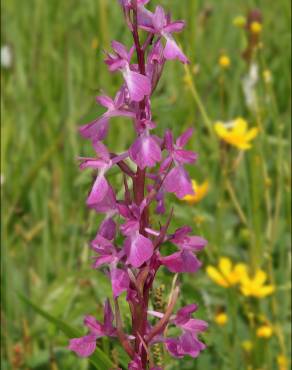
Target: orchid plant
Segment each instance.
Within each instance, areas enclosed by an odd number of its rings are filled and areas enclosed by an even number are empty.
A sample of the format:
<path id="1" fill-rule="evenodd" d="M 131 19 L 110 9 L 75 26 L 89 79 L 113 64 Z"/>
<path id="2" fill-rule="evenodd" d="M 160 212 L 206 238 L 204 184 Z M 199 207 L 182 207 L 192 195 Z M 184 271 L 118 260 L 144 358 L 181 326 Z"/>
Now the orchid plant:
<path id="1" fill-rule="evenodd" d="M 163 369 L 154 363 L 151 353 L 151 346 L 157 343 L 163 343 L 170 354 L 178 359 L 188 355 L 195 358 L 206 346 L 198 339 L 198 335 L 208 327 L 206 322 L 191 317 L 198 307 L 194 304 L 190 304 L 174 312 L 179 293 L 179 284 L 174 284 L 165 312 L 158 312 L 150 307 L 150 296 L 157 272 L 162 265 L 173 273 L 194 273 L 202 265 L 195 255 L 208 243 L 203 238 L 190 235 L 191 227 L 183 226 L 170 235 L 168 231 L 173 214 L 173 210 L 168 211 L 165 224 L 155 227 L 150 219 L 150 207 L 154 202 L 156 214 L 162 215 L 166 213 L 164 197 L 166 193 L 173 193 L 180 199 L 193 193 L 192 183 L 185 168 L 185 164 L 193 164 L 197 158 L 197 153 L 184 149 L 194 131 L 190 128 L 175 140 L 169 128 L 161 138 L 151 133 L 157 124 L 152 120 L 151 107 L 151 98 L 161 77 L 166 61 L 176 59 L 183 63 L 189 62 L 174 39 L 173 33 L 181 31 L 184 27 L 184 21 L 173 21 L 160 5 L 152 12 L 145 7 L 149 0 L 119 0 L 127 25 L 133 37 L 133 45 L 129 50 L 120 42 L 112 41 L 112 52 L 106 54 L 105 62 L 111 72 L 121 72 L 124 82 L 114 98 L 105 95 L 97 97 L 97 103 L 106 108 L 105 113 L 94 121 L 80 128 L 80 134 L 91 142 L 96 154 L 94 158 L 80 158 L 80 169 L 89 168 L 97 170 L 97 175 L 87 200 L 88 207 L 105 216 L 94 239 L 90 246 L 95 253 L 93 268 L 102 268 L 111 282 L 114 306 L 114 314 L 109 299 L 105 302 L 103 324 L 90 315 L 85 317 L 84 324 L 89 330 L 88 334 L 80 338 L 71 339 L 69 348 L 81 357 L 89 357 L 95 350 L 97 340 L 104 336 L 118 339 L 130 358 L 128 369 Z M 107 136 L 110 118 L 117 116 L 126 117 L 133 122 L 136 137 L 129 149 L 119 154 L 111 152 L 103 142 Z M 123 175 L 124 199 L 117 199 L 116 192 L 106 177 L 106 172 L 114 166 L 118 166 Z M 122 321 L 119 305 L 119 297 L 125 291 L 131 317 L 131 331 L 127 333 Z M 177 246 L 177 252 L 166 256 L 161 251 L 167 242 Z M 181 334 L 177 337 L 168 337 L 167 328 L 172 325 L 180 329 Z M 122 245 L 117 245 L 116 239 L 123 240 Z M 147 32 L 142 43 L 141 38 L 143 32 Z"/>

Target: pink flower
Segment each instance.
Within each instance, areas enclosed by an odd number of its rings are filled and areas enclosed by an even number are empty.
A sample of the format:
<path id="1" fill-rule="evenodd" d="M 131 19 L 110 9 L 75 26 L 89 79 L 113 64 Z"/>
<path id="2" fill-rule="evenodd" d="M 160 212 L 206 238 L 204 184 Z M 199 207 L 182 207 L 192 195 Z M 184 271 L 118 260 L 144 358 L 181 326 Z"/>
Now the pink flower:
<path id="1" fill-rule="evenodd" d="M 185 25 L 185 21 L 181 21 L 171 22 L 170 19 L 166 15 L 163 8 L 161 6 L 157 6 L 152 18 L 152 25 L 141 25 L 140 27 L 146 30 L 146 31 L 155 33 L 160 35 L 165 38 L 166 44 L 164 50 L 164 56 L 167 60 L 178 59 L 183 63 L 187 63 L 189 62 L 187 58 L 178 46 L 172 36 L 172 33 L 182 31 Z"/>
<path id="2" fill-rule="evenodd" d="M 171 131 L 167 130 L 162 138 L 150 132 L 158 125 L 152 120 L 151 97 L 158 84 L 167 60 L 176 59 L 187 64 L 187 59 L 173 38 L 173 33 L 181 31 L 184 27 L 184 21 L 173 22 L 159 5 L 153 13 L 145 7 L 149 0 L 119 0 L 127 25 L 133 36 L 134 45 L 129 49 L 116 40 L 112 42 L 113 52 L 107 54 L 105 62 L 110 72 L 120 72 L 124 80 L 114 99 L 106 95 L 97 97 L 97 101 L 106 111 L 97 119 L 81 127 L 80 132 L 83 137 L 90 139 L 95 151 L 95 157 L 81 157 L 80 169 L 92 168 L 96 174 L 86 202 L 88 207 L 105 215 L 91 244 L 93 252 L 93 268 L 102 270 L 111 282 L 115 308 L 117 328 L 112 325 L 114 317 L 109 302 L 105 303 L 103 324 L 90 315 L 85 317 L 84 323 L 89 331 L 84 337 L 70 339 L 69 348 L 81 357 L 88 357 L 94 352 L 98 338 L 105 336 L 116 337 L 131 360 L 127 369 L 134 370 L 162 370 L 161 368 L 150 364 L 149 357 L 151 345 L 156 342 L 163 342 L 170 353 L 174 356 L 180 358 L 186 355 L 196 357 L 205 346 L 198 338 L 199 334 L 208 326 L 204 321 L 192 318 L 192 314 L 197 308 L 196 304 L 185 306 L 173 316 L 172 311 L 178 299 L 179 287 L 174 287 L 165 314 L 148 310 L 151 293 L 156 275 L 162 265 L 173 273 L 194 272 L 202 265 L 195 255 L 206 246 L 206 240 L 190 234 L 191 229 L 185 226 L 178 229 L 171 235 L 168 231 L 173 215 L 173 209 L 154 226 L 151 212 L 156 201 L 156 213 L 164 214 L 167 210 L 164 199 L 165 192 L 170 192 L 181 198 L 193 192 L 191 181 L 185 168 L 185 164 L 193 164 L 197 158 L 197 154 L 184 148 L 190 139 L 193 131 L 189 128 L 175 142 Z M 136 138 L 122 154 L 116 154 L 116 148 L 111 152 L 102 141 L 106 138 L 110 119 L 118 116 L 131 118 Z M 124 292 L 130 309 L 131 334 L 127 334 L 120 309 L 121 296 Z M 171 338 L 164 337 L 166 325 L 175 325 L 181 332 L 179 336 Z M 167 256 L 161 255 L 161 250 L 167 241 L 177 246 L 177 251 Z M 160 319 L 153 327 L 148 319 L 148 313 Z M 146 30 L 148 34 L 142 41 L 139 28 Z M 108 172 L 114 165 L 121 171 L 118 177 L 115 171 Z M 135 63 L 130 63 L 135 52 Z M 155 168 L 159 162 L 160 168 Z"/>
<path id="3" fill-rule="evenodd" d="M 115 72 L 113 71 L 119 70 L 122 74 L 125 80 L 130 96 L 131 100 L 138 102 L 144 99 L 144 97 L 150 95 L 151 91 L 151 84 L 148 77 L 135 71 L 131 70 L 130 65 L 130 61 L 133 50 L 132 48 L 128 53 L 124 45 L 116 41 L 112 41 L 112 47 L 115 53 L 116 54 L 108 54 L 108 57 L 105 61 L 108 66 L 110 71 Z"/>
<path id="4" fill-rule="evenodd" d="M 178 248 L 181 250 L 168 256 L 159 258 L 160 262 L 165 266 L 172 272 L 179 273 L 194 273 L 201 267 L 201 263 L 193 252 L 199 251 L 203 249 L 207 243 L 206 239 L 196 236 L 188 236 L 192 228 L 186 227 L 178 228 L 175 233 L 170 237 L 170 241 L 178 246 Z"/>
<path id="5" fill-rule="evenodd" d="M 101 203 L 104 202 L 106 196 L 110 192 L 110 188 L 108 183 L 105 177 L 105 173 L 115 164 L 124 159 L 128 156 L 128 152 L 116 157 L 112 161 L 110 158 L 109 152 L 104 144 L 98 141 L 93 143 L 97 156 L 96 158 L 86 158 L 82 157 L 80 158 L 81 162 L 80 167 L 82 169 L 89 168 L 98 169 L 99 171 L 90 193 L 87 199 L 87 205 L 92 208 Z"/>
<path id="6" fill-rule="evenodd" d="M 137 164 L 139 168 L 143 169 L 147 167 L 153 167 L 156 163 L 161 161 L 161 149 L 157 142 L 153 137 L 146 133 L 139 136 L 132 145 L 129 150 L 129 155 L 132 160 Z"/>
<path id="7" fill-rule="evenodd" d="M 189 194 L 193 194 L 193 190 L 190 177 L 182 165 L 173 168 L 168 174 L 165 179 L 163 185 L 163 189 L 164 187 L 165 191 L 173 193 L 180 199 L 184 197 Z"/>
<path id="8" fill-rule="evenodd" d="M 170 354 L 175 357 L 180 358 L 184 357 L 185 355 L 189 355 L 194 358 L 198 356 L 202 350 L 207 346 L 198 339 L 199 334 L 207 329 L 208 325 L 205 321 L 191 318 L 191 314 L 197 310 L 198 306 L 194 304 L 190 304 L 182 308 L 178 311 L 176 315 L 171 316 L 169 323 L 173 324 L 182 330 L 182 334 L 178 337 L 172 338 L 164 338 L 159 335 L 153 339 L 153 342 L 161 342 L 165 343 L 167 349 Z M 149 311 L 149 315 L 150 314 L 159 318 L 163 317 L 162 313 L 155 311 Z"/>
<path id="9" fill-rule="evenodd" d="M 130 110 L 125 101 L 125 89 L 123 88 L 118 91 L 118 92 L 114 100 L 107 96 L 106 95 L 97 97 L 96 99 L 99 104 L 107 108 L 107 111 L 99 118 L 93 121 L 88 124 L 81 126 L 79 130 L 81 135 L 85 138 L 94 141 L 98 141 L 102 140 L 107 136 L 108 128 L 108 123 L 110 118 L 120 116 L 134 118 L 136 114 Z"/>
<path id="10" fill-rule="evenodd" d="M 80 338 L 74 338 L 70 340 L 69 349 L 75 352 L 78 356 L 83 357 L 87 357 L 91 355 L 95 351 L 96 345 L 96 340 L 101 337 L 105 336 L 109 336 L 113 337 L 116 336 L 116 330 L 112 324 L 114 318 L 109 301 L 110 300 L 106 300 L 104 307 L 104 320 L 103 324 L 96 320 L 94 317 L 89 315 L 85 317 L 84 321 L 84 325 L 89 329 L 89 334 Z"/>

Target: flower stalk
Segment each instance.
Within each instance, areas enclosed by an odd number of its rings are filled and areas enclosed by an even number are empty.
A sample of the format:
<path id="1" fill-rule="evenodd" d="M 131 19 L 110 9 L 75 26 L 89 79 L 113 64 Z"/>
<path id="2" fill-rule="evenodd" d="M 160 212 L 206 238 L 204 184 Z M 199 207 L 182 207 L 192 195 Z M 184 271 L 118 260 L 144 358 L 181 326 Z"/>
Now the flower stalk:
<path id="1" fill-rule="evenodd" d="M 207 242 L 202 237 L 190 235 L 191 227 L 184 226 L 169 234 L 169 228 L 174 212 L 173 208 L 168 212 L 165 203 L 166 193 L 172 193 L 180 199 L 193 192 L 191 180 L 185 168 L 189 164 L 194 164 L 197 158 L 197 154 L 184 148 L 192 136 L 193 130 L 189 129 L 175 140 L 170 129 L 166 130 L 162 138 L 150 133 L 157 125 L 152 119 L 151 98 L 161 77 L 166 61 L 175 59 L 188 64 L 188 60 L 175 41 L 172 33 L 181 31 L 184 27 L 184 21 L 172 21 L 163 8 L 158 5 L 153 13 L 145 7 L 149 0 L 120 0 L 126 23 L 133 37 L 133 45 L 129 50 L 118 41 L 112 41 L 113 52 L 108 52 L 105 61 L 111 73 L 120 72 L 123 78 L 123 84 L 114 98 L 105 95 L 97 97 L 97 103 L 108 109 L 102 116 L 80 128 L 80 134 L 91 142 L 96 154 L 93 158 L 81 157 L 80 169 L 91 168 L 97 170 L 97 175 L 86 202 L 88 207 L 105 215 L 94 240 L 90 244 L 95 254 L 93 268 L 102 268 L 111 281 L 114 305 L 114 314 L 108 299 L 105 304 L 103 324 L 91 316 L 86 316 L 84 322 L 89 331 L 87 335 L 80 338 L 71 339 L 69 348 L 81 357 L 88 357 L 95 351 L 97 339 L 106 336 L 117 338 L 130 359 L 128 370 L 141 369 L 162 370 L 161 365 L 155 365 L 150 357 L 151 347 L 157 343 L 163 343 L 172 356 L 179 358 L 189 355 L 195 359 L 206 346 L 198 338 L 199 334 L 207 328 L 207 323 L 190 317 L 197 308 L 194 304 L 183 307 L 174 314 L 179 295 L 179 286 L 174 286 L 165 312 L 151 310 L 150 298 L 158 269 L 164 267 L 174 273 L 195 273 L 202 265 L 195 255 L 204 248 Z M 111 152 L 104 143 L 108 133 L 110 120 L 118 115 L 132 121 L 136 137 L 130 148 L 119 154 Z M 117 166 L 123 174 L 124 198 L 118 200 L 113 184 L 109 183 L 106 174 L 112 166 Z M 131 328 L 124 328 L 119 307 L 119 299 L 127 299 L 131 319 Z M 173 324 L 180 329 L 181 335 L 177 337 L 167 337 L 166 327 Z M 149 212 L 152 204 L 156 205 L 155 213 L 159 216 L 168 213 L 167 222 L 163 225 Z M 171 243 L 177 248 L 177 252 L 165 256 L 165 243 Z M 139 34 L 140 30 L 148 33 L 142 45 Z M 131 62 L 135 51 L 138 64 Z M 123 240 L 121 245 L 116 244 L 118 238 Z M 131 162 L 136 166 L 136 170 L 132 170 Z M 120 297 L 126 292 L 126 298 Z"/>

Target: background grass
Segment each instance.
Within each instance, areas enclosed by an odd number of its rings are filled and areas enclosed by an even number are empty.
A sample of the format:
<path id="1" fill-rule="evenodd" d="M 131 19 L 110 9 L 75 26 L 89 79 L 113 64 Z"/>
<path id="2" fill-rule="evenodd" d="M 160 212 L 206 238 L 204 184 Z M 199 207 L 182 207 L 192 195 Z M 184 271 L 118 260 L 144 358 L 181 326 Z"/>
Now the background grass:
<path id="1" fill-rule="evenodd" d="M 35 314 L 16 294 L 21 292 L 53 315 L 80 329 L 84 312 L 96 312 L 99 317 L 103 298 L 110 295 L 108 283 L 101 273 L 91 270 L 87 243 L 96 231 L 100 219 L 87 210 L 84 203 L 92 179 L 89 173 L 80 173 L 77 167 L 76 156 L 90 152 L 89 144 L 78 136 L 77 127 L 103 112 L 94 101 L 99 89 L 113 94 L 121 82 L 120 76 L 109 74 L 103 63 L 103 49 L 108 49 L 111 38 L 130 43 L 129 36 L 116 0 L 56 1 L 32 0 L 28 1 L 6 0 L 2 5 L 2 25 L 1 44 L 11 45 L 14 65 L 8 69 L 1 69 L 1 118 L 4 125 L 1 138 L 2 214 L 2 369 L 88 369 L 88 360 L 76 360 L 74 355 L 66 350 L 67 340 L 56 328 Z M 173 227 L 187 223 L 194 226 L 194 232 L 209 239 L 209 246 L 201 256 L 205 266 L 209 263 L 216 264 L 219 256 L 229 256 L 235 261 L 244 261 L 254 268 L 260 267 L 269 272 L 269 279 L 276 282 L 277 290 L 273 296 L 250 304 L 251 309 L 265 314 L 280 330 L 288 358 L 289 341 L 291 253 L 289 249 L 290 213 L 290 79 L 290 2 L 286 0 L 236 1 L 167 0 L 152 1 L 153 6 L 160 3 L 172 12 L 175 19 L 187 19 L 187 28 L 178 38 L 191 62 L 192 77 L 210 122 L 243 116 L 254 126 L 261 126 L 261 132 L 252 149 L 245 154 L 236 172 L 228 176 L 217 139 L 207 131 L 206 119 L 186 83 L 184 67 L 179 63 L 170 62 L 153 100 L 154 120 L 158 122 L 158 133 L 170 126 L 177 135 L 189 125 L 194 125 L 196 132 L 191 145 L 201 155 L 198 164 L 190 169 L 191 176 L 200 181 L 208 178 L 210 189 L 208 196 L 196 206 L 190 206 L 169 197 L 169 205 L 176 207 Z M 182 276 L 182 302 L 198 302 L 202 305 L 197 316 L 209 320 L 210 328 L 205 338 L 209 347 L 197 361 L 187 359 L 173 364 L 173 369 L 248 369 L 277 369 L 276 358 L 283 350 L 277 335 L 266 341 L 256 341 L 254 355 L 245 354 L 240 343 L 251 337 L 243 311 L 243 301 L 236 295 L 239 308 L 236 312 L 238 330 L 235 336 L 232 325 L 219 329 L 212 321 L 216 307 L 231 308 L 232 298 L 224 289 L 216 287 L 207 277 L 204 269 L 194 277 Z M 255 113 L 247 108 L 242 90 L 242 78 L 249 70 L 241 55 L 246 45 L 245 33 L 232 25 L 233 18 L 257 6 L 263 15 L 262 47 L 257 55 L 259 81 L 257 85 L 258 107 Z M 126 148 L 133 138 L 126 121 L 116 120 L 112 122 L 108 145 L 116 151 Z M 217 61 L 223 50 L 231 57 L 231 68 L 222 73 Z M 243 223 L 227 183 L 231 184 L 247 222 Z M 265 67 L 272 71 L 272 83 L 268 86 L 263 82 L 262 73 Z M 169 290 L 171 276 L 161 272 L 160 279 Z M 100 346 L 113 357 L 111 344 L 104 340 Z M 234 160 L 238 152 L 234 148 L 228 152 L 228 161 Z M 112 180 L 119 184 L 120 178 L 113 171 Z M 204 221 L 195 223 L 198 216 Z"/>

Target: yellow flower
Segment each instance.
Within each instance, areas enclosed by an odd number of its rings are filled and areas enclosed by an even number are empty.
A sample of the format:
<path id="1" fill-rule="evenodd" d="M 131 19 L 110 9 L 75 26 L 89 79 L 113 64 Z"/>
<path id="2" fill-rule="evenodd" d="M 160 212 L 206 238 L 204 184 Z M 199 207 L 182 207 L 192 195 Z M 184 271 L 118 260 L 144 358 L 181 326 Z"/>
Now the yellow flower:
<path id="1" fill-rule="evenodd" d="M 252 22 L 250 25 L 250 29 L 252 33 L 257 34 L 261 33 L 262 29 L 262 24 L 256 21 Z"/>
<path id="2" fill-rule="evenodd" d="M 253 345 L 251 341 L 250 340 L 246 340 L 241 343 L 241 344 L 243 348 L 246 352 L 251 352 L 251 351 L 253 347 Z"/>
<path id="3" fill-rule="evenodd" d="M 254 139 L 259 133 L 259 129 L 255 127 L 248 130 L 247 121 L 242 118 L 238 118 L 227 124 L 225 124 L 222 122 L 216 122 L 214 127 L 217 135 L 223 140 L 239 149 L 244 150 L 250 149 L 251 147 L 250 141 Z"/>
<path id="4" fill-rule="evenodd" d="M 218 269 L 212 266 L 207 266 L 206 272 L 213 281 L 217 284 L 223 287 L 229 287 L 238 284 L 243 274 L 246 274 L 247 266 L 241 263 L 237 264 L 232 268 L 232 263 L 230 259 L 222 256 L 219 260 Z"/>
<path id="5" fill-rule="evenodd" d="M 288 360 L 285 355 L 284 355 L 280 354 L 282 355 L 277 356 L 277 361 L 279 370 L 288 370 Z"/>
<path id="6" fill-rule="evenodd" d="M 217 314 L 216 313 L 214 320 L 218 325 L 223 326 L 227 323 L 228 319 L 228 317 L 226 313 L 225 312 L 221 312 Z"/>
<path id="7" fill-rule="evenodd" d="M 275 286 L 273 285 L 264 285 L 264 284 L 267 279 L 267 274 L 263 271 L 259 269 L 260 270 L 257 270 L 254 276 L 250 277 L 247 273 L 242 275 L 240 283 L 241 283 L 241 288 L 240 286 L 241 293 L 245 296 L 250 296 L 259 298 L 263 298 L 271 294 L 275 291 Z"/>
<path id="8" fill-rule="evenodd" d="M 245 27 L 246 23 L 246 18 L 243 16 L 238 16 L 234 18 L 233 21 L 233 25 L 239 28 L 241 28 Z"/>
<path id="9" fill-rule="evenodd" d="M 267 324 L 260 326 L 256 331 L 256 333 L 257 337 L 266 339 L 270 338 L 273 334 L 273 330 L 271 326 L 268 324 Z"/>
<path id="10" fill-rule="evenodd" d="M 194 193 L 193 195 L 187 195 L 182 199 L 188 202 L 189 204 L 193 204 L 198 202 L 203 199 L 206 195 L 208 191 L 209 187 L 209 183 L 207 180 L 201 184 L 199 184 L 194 180 L 192 180 L 192 186 Z"/>
<path id="11" fill-rule="evenodd" d="M 263 78 L 266 84 L 268 84 L 272 82 L 272 74 L 270 70 L 269 69 L 265 69 L 263 72 Z"/>
<path id="12" fill-rule="evenodd" d="M 218 62 L 221 68 L 225 69 L 229 68 L 231 63 L 230 59 L 227 55 L 223 55 L 219 58 Z"/>

